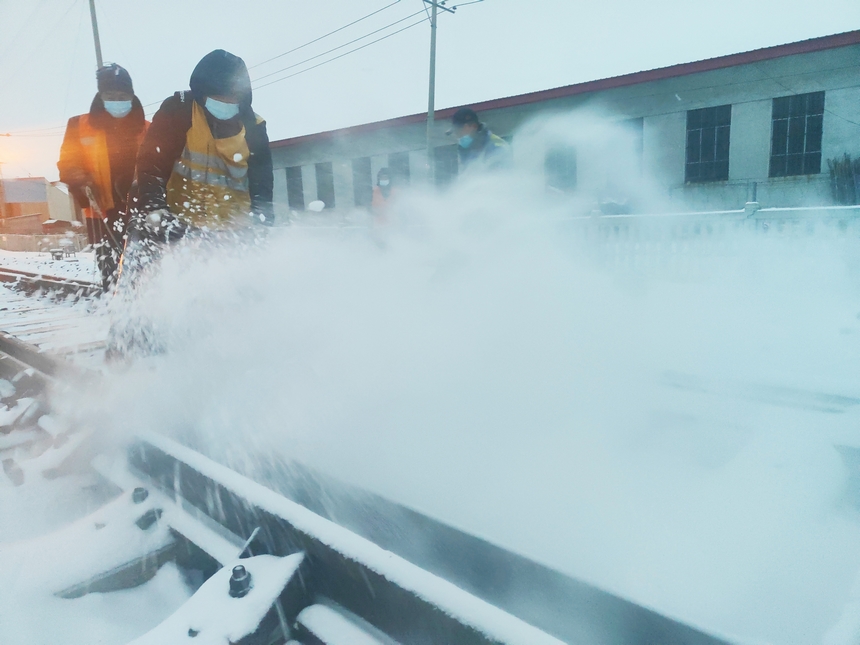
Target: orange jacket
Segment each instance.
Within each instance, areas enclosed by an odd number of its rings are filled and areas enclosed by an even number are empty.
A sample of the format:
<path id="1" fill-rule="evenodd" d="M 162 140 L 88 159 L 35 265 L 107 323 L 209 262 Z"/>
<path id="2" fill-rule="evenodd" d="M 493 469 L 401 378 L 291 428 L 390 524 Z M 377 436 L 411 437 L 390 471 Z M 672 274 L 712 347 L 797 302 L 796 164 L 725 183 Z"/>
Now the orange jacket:
<path id="1" fill-rule="evenodd" d="M 138 149 L 150 124 L 143 118 L 143 110 L 135 97 L 133 111 L 124 119 L 131 119 L 127 123 L 115 124 L 112 117 L 105 112 L 100 99 L 97 95 L 89 113 L 71 118 L 68 123 L 58 162 L 60 180 L 68 185 L 73 196 L 89 218 L 97 216 L 91 207 L 85 192 L 86 185 L 91 186 L 100 209 L 104 214 L 113 209 L 125 210 L 127 197 L 134 174 L 134 167 Z"/>
<path id="2" fill-rule="evenodd" d="M 392 187 L 390 188 L 386 197 L 379 185 L 373 187 L 371 208 L 374 214 L 383 217 L 385 216 L 388 210 L 390 202 L 394 197 L 397 191 Z"/>

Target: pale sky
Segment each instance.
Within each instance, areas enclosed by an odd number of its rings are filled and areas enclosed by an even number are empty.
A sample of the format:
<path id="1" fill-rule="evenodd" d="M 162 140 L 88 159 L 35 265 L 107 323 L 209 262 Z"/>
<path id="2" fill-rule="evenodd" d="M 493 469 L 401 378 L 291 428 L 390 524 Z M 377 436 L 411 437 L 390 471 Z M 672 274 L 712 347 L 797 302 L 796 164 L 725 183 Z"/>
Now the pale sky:
<path id="1" fill-rule="evenodd" d="M 485 0 L 439 18 L 436 108 L 459 105 L 852 30 L 860 28 L 860 3 L 856 0 L 818 0 L 814 3 L 779 0 L 723 0 L 711 3 L 694 0 L 602 0 L 594 3 L 569 0 Z M 255 82 L 255 88 L 346 52 L 421 20 L 422 0 L 96 0 L 105 61 L 116 62 L 130 70 L 137 94 L 144 104 L 159 102 L 177 90 L 187 89 L 190 72 L 201 57 L 214 48 L 224 48 L 244 58 L 254 79 L 291 66 L 295 67 Z M 66 119 L 87 111 L 95 91 L 95 59 L 87 0 L 0 0 L 0 134 L 13 133 L 12 137 L 0 136 L 0 171 L 4 177 L 33 175 L 57 179 L 56 160 Z M 254 109 L 267 119 L 271 140 L 426 111 L 429 31 L 426 21 L 389 38 L 297 76 L 254 90 Z M 270 62 L 265 61 L 393 3 L 376 15 L 327 38 Z M 364 39 L 308 62 L 302 62 L 400 20 L 405 20 Z M 448 0 L 450 6 L 470 0 Z"/>

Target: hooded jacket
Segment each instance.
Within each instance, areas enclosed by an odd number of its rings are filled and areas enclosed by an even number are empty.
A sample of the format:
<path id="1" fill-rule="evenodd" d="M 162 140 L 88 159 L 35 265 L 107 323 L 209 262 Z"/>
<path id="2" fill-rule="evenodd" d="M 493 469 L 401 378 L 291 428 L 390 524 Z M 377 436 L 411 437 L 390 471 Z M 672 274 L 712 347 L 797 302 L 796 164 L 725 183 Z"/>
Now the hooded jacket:
<path id="1" fill-rule="evenodd" d="M 490 131 L 485 124 L 481 123 L 472 143 L 468 148 L 457 147 L 460 164 L 465 168 L 473 165 L 480 165 L 491 170 L 506 167 L 510 162 L 510 146 L 505 140 Z"/>
<path id="2" fill-rule="evenodd" d="M 126 210 L 127 197 L 133 180 L 137 153 L 148 126 L 140 101 L 134 95 L 131 112 L 123 118 L 115 118 L 106 111 L 102 100 L 97 93 L 87 114 L 72 117 L 68 123 L 61 149 L 58 167 L 61 181 L 69 186 L 70 192 L 88 217 L 95 217 L 83 188 L 87 185 L 92 185 L 100 209 L 106 214 L 110 211 L 122 212 Z"/>
<path id="3" fill-rule="evenodd" d="M 272 161 L 265 121 L 254 113 L 251 107 L 252 93 L 248 71 L 242 59 L 222 50 L 215 50 L 203 58 L 193 71 L 190 81 L 190 91 L 177 92 L 162 103 L 140 148 L 137 161 L 137 201 L 134 211 L 144 214 L 161 209 L 168 209 L 167 187 L 176 165 L 186 147 L 186 138 L 191 127 L 195 103 L 201 108 L 213 136 L 217 139 L 235 137 L 244 128 L 248 152 L 247 167 L 247 184 L 252 212 L 265 216 L 266 223 L 272 223 L 274 218 L 272 205 L 273 179 Z M 204 109 L 206 97 L 238 94 L 240 110 L 237 118 L 219 122 Z"/>

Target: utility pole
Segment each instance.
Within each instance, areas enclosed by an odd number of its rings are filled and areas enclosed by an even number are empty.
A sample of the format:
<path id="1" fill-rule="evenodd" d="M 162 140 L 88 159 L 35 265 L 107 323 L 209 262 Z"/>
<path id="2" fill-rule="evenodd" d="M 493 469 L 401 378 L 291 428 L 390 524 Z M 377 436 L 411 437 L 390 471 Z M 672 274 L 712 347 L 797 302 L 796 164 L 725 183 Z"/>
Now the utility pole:
<path id="1" fill-rule="evenodd" d="M 454 14 L 457 7 L 449 8 L 444 6 L 445 0 L 438 2 L 434 0 L 422 0 L 427 4 L 431 5 L 431 13 L 430 24 L 431 30 L 428 105 L 426 140 L 428 175 L 429 181 L 432 185 L 435 173 L 432 139 L 435 118 L 435 86 L 437 21 L 438 9 Z"/>
<path id="2" fill-rule="evenodd" d="M 97 65 L 97 69 L 99 69 L 103 66 L 103 62 L 100 42 L 95 5 L 95 0 L 89 0 L 89 3 L 94 40 Z"/>

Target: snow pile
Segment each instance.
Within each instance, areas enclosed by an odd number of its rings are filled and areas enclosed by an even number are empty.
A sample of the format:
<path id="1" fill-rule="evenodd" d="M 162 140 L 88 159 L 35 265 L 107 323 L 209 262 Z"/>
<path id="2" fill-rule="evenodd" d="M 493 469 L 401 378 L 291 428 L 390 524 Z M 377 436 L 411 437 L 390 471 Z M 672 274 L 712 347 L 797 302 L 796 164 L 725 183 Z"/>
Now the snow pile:
<path id="1" fill-rule="evenodd" d="M 156 524 L 143 531 L 133 522 L 152 505 L 132 505 L 126 495 L 90 515 L 80 516 L 104 501 L 94 477 L 77 476 L 46 480 L 36 477 L 28 478 L 22 486 L 14 488 L 0 480 L 0 565 L 5 581 L 0 590 L 0 641 L 5 645 L 29 645 L 33 643 L 50 643 L 123 645 L 156 625 L 189 597 L 190 593 L 178 569 L 172 564 L 164 565 L 152 580 L 138 588 L 107 593 L 93 593 L 72 599 L 60 598 L 55 594 L 116 566 L 169 544 L 172 539 L 166 527 Z M 66 527 L 60 526 L 70 520 L 75 520 Z"/>
<path id="2" fill-rule="evenodd" d="M 304 462 L 705 629 L 786 644 L 816 643 L 839 620 L 860 565 L 860 521 L 844 496 L 847 474 L 833 443 L 860 445 L 858 434 L 860 341 L 858 240 L 825 235 L 765 238 L 740 232 L 696 265 L 695 274 L 671 269 L 649 274 L 593 262 L 594 242 L 581 228 L 557 225 L 571 203 L 545 194 L 536 176 L 526 168 L 502 177 L 465 179 L 443 195 L 404 193 L 387 230 L 375 231 L 276 230 L 265 245 L 208 250 L 187 246 L 168 255 L 142 291 L 139 309 L 169 353 L 137 362 L 95 392 L 78 393 L 65 409 L 105 428 L 173 433 L 227 463 L 252 464 L 281 456 Z M 803 403 L 828 394 L 847 396 L 842 413 Z M 648 192 L 629 189 L 641 202 Z M 788 392 L 780 398 L 757 392 Z M 594 197 L 579 194 L 580 206 Z"/>

